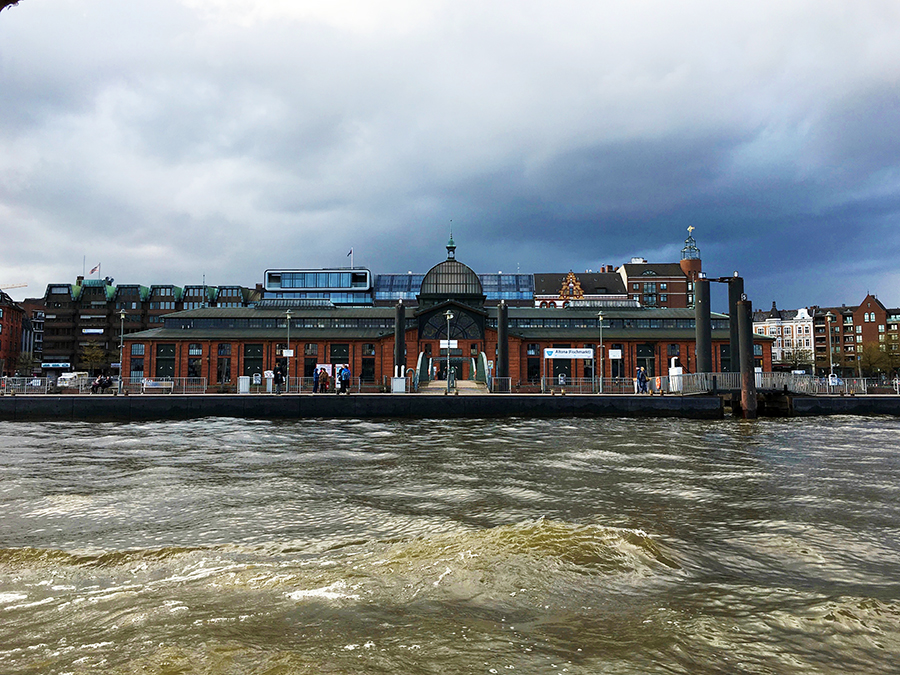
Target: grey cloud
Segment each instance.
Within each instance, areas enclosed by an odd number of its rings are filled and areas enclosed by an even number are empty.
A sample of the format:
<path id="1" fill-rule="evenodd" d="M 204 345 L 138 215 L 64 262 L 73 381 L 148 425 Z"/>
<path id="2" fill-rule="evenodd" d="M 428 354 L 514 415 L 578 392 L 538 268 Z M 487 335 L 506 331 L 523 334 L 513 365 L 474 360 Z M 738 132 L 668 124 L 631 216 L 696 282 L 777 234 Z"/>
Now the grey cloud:
<path id="1" fill-rule="evenodd" d="M 358 262 L 379 271 L 425 270 L 440 259 L 452 218 L 461 258 L 479 270 L 583 269 L 640 255 L 677 255 L 689 225 L 694 225 L 706 268 L 717 274 L 740 269 L 760 294 L 778 295 L 779 304 L 850 301 L 840 279 L 809 283 L 823 263 L 878 289 L 897 258 L 898 73 L 900 68 L 900 10 L 895 3 L 868 3 L 849 11 L 839 2 L 765 2 L 740 6 L 711 2 L 432 3 L 394 23 L 379 15 L 340 17 L 341 4 L 284 7 L 284 15 L 270 21 L 255 13 L 280 11 L 278 4 L 203 2 L 46 2 L 23 3 L 0 16 L 0 224 L 13 245 L 0 250 L 0 263 L 15 271 L 51 243 L 56 262 L 29 273 L 37 286 L 72 278 L 85 254 L 115 260 L 117 280 L 146 283 L 196 277 L 200 268 L 222 282 L 255 283 L 266 267 L 339 265 L 352 245 Z M 198 244 L 213 234 L 221 241 L 198 260 Z"/>

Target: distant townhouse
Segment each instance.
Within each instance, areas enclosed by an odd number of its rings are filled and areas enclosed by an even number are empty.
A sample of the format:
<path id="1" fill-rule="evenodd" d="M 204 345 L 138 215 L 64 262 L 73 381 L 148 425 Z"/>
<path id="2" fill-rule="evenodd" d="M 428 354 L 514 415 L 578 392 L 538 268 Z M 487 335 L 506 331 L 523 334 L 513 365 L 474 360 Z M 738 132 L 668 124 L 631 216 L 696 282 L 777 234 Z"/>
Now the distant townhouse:
<path id="1" fill-rule="evenodd" d="M 771 310 L 755 311 L 753 317 L 753 329 L 756 334 L 769 336 L 775 339 L 772 349 L 773 368 L 777 370 L 811 370 L 815 360 L 813 340 L 813 317 L 809 308 L 802 308 L 794 310 L 779 310 L 773 300 Z"/>

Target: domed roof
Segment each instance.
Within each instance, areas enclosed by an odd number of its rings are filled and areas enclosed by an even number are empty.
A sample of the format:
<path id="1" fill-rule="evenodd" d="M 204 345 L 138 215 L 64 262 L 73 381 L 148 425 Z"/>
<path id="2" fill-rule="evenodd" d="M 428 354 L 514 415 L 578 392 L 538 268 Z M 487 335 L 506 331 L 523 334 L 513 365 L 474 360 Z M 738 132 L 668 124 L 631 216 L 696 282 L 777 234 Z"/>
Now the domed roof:
<path id="1" fill-rule="evenodd" d="M 451 234 L 447 246 L 447 259 L 431 268 L 423 279 L 418 297 L 419 304 L 424 307 L 432 306 L 448 300 L 461 300 L 466 304 L 479 307 L 483 306 L 485 298 L 482 285 L 478 277 L 472 269 L 455 259 L 455 251 L 456 247 Z"/>
<path id="2" fill-rule="evenodd" d="M 462 296 L 478 296 L 483 295 L 483 287 L 476 273 L 466 265 L 454 259 L 448 259 L 432 267 L 422 280 L 420 295 L 427 296 L 440 296 L 444 299 Z"/>

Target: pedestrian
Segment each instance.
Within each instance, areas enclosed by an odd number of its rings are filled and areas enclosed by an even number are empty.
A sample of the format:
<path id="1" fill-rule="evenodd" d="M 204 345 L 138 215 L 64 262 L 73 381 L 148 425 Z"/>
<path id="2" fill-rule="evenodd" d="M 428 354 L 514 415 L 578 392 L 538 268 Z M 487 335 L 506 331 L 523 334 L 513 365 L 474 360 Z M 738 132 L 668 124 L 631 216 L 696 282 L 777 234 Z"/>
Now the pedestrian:
<path id="1" fill-rule="evenodd" d="M 330 378 L 327 370 L 323 367 L 321 370 L 319 378 L 319 389 L 320 393 L 327 393 Z"/>
<path id="2" fill-rule="evenodd" d="M 340 372 L 341 389 L 345 394 L 349 395 L 350 391 L 351 372 L 348 364 L 344 364 Z"/>
<path id="3" fill-rule="evenodd" d="M 643 366 L 639 366 L 637 373 L 637 377 L 638 389 L 639 393 L 648 393 L 648 382 L 649 380 L 645 369 Z"/>
<path id="4" fill-rule="evenodd" d="M 315 368 L 313 376 L 313 387 L 312 392 L 317 393 L 319 388 L 319 384 L 320 374 L 319 369 Z"/>
<path id="5" fill-rule="evenodd" d="M 282 386 L 284 382 L 284 376 L 281 365 L 277 364 L 274 369 L 273 376 L 275 387 L 275 393 L 279 396 L 282 392 Z"/>

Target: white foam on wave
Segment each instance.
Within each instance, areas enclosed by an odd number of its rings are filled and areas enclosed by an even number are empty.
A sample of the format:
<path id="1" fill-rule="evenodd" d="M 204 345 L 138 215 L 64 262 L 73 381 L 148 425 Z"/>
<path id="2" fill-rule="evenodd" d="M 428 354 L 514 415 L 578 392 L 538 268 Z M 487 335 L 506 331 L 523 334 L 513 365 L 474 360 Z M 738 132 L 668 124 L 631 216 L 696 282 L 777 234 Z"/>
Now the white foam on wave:
<path id="1" fill-rule="evenodd" d="M 357 600 L 360 596 L 355 594 L 344 592 L 347 587 L 346 581 L 339 580 L 328 586 L 316 589 L 300 590 L 285 594 L 287 598 L 294 600 L 301 600 L 313 598 L 320 598 L 332 600 L 339 599 L 350 599 Z"/>
<path id="2" fill-rule="evenodd" d="M 27 599 L 27 594 L 16 593 L 12 592 L 5 593 L 0 593 L 0 604 L 7 604 Z"/>

